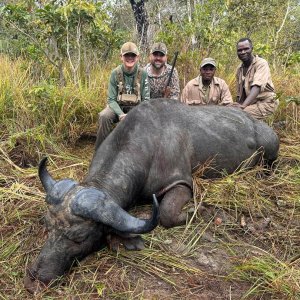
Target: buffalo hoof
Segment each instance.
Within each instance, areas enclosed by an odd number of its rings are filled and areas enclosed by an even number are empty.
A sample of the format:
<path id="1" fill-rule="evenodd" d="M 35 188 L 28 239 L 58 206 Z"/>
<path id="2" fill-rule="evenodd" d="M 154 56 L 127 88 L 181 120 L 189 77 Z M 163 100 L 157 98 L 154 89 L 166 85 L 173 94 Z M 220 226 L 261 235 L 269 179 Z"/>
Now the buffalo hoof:
<path id="1" fill-rule="evenodd" d="M 124 249 L 131 250 L 142 250 L 146 247 L 144 245 L 144 241 L 140 236 L 128 237 L 123 237 L 116 235 L 111 234 L 107 236 L 107 241 L 109 249 L 111 249 L 113 251 L 118 251 L 122 246 L 126 248 Z"/>

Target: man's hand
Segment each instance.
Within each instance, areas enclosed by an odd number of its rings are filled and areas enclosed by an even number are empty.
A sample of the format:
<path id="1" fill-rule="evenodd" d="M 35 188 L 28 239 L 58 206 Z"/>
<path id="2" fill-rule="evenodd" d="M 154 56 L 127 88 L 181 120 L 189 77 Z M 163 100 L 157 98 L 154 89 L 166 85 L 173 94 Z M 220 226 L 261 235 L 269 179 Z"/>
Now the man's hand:
<path id="1" fill-rule="evenodd" d="M 169 86 L 165 88 L 164 94 L 164 98 L 169 98 L 171 93 L 171 89 Z"/>
<path id="2" fill-rule="evenodd" d="M 125 118 L 127 114 L 123 114 L 119 116 L 119 121 L 122 121 L 124 118 L 125 120 Z"/>
<path id="3" fill-rule="evenodd" d="M 245 106 L 239 103 L 235 102 L 229 104 L 226 106 L 231 107 L 236 107 L 242 109 L 243 109 L 247 106 Z"/>

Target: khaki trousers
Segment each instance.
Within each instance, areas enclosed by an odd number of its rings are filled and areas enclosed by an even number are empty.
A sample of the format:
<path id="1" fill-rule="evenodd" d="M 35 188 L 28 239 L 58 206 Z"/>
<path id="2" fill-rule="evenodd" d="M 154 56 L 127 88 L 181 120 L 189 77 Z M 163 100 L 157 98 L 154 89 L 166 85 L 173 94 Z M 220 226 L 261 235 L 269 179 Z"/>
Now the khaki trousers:
<path id="1" fill-rule="evenodd" d="M 257 101 L 255 104 L 247 106 L 244 110 L 255 118 L 260 120 L 264 120 L 265 119 L 274 113 L 277 108 L 279 104 L 279 101 L 280 100 L 271 98 L 272 99 L 266 99 L 261 101 Z"/>
<path id="2" fill-rule="evenodd" d="M 97 136 L 95 145 L 95 149 L 97 149 L 105 139 L 110 133 L 113 130 L 114 124 L 118 123 L 119 121 L 118 115 L 109 107 L 107 106 L 106 108 L 99 113 L 98 126 Z"/>

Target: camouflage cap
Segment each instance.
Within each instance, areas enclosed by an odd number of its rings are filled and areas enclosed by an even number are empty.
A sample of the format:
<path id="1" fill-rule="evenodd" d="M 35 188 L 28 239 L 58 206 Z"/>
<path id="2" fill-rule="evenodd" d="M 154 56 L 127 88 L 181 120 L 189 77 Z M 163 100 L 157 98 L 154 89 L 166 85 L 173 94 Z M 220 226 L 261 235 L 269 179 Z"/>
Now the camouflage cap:
<path id="1" fill-rule="evenodd" d="M 122 56 L 128 53 L 132 53 L 136 55 L 139 55 L 139 51 L 137 47 L 134 43 L 130 42 L 127 42 L 123 44 L 121 48 L 121 54 Z"/>
<path id="2" fill-rule="evenodd" d="M 201 63 L 200 66 L 200 68 L 204 67 L 206 65 L 211 65 L 215 67 L 216 69 L 217 65 L 215 59 L 208 57 L 210 58 L 204 58 Z"/>
<path id="3" fill-rule="evenodd" d="M 154 43 L 152 47 L 151 48 L 150 53 L 153 54 L 155 52 L 160 52 L 164 54 L 165 56 L 167 53 L 167 48 L 165 44 L 161 42 L 157 42 L 159 43 Z"/>

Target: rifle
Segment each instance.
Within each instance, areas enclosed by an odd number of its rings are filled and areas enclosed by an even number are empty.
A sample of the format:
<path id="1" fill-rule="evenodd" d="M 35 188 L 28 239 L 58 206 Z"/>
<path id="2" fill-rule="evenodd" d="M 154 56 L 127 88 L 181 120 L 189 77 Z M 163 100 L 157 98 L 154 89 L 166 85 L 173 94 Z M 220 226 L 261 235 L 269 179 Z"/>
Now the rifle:
<path id="1" fill-rule="evenodd" d="M 172 63 L 172 67 L 168 78 L 165 86 L 164 93 L 164 97 L 168 97 L 168 95 L 170 92 L 168 89 L 168 87 L 170 83 L 174 70 L 176 62 L 179 52 L 180 51 L 176 51 L 174 55 L 174 57 Z"/>

